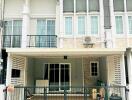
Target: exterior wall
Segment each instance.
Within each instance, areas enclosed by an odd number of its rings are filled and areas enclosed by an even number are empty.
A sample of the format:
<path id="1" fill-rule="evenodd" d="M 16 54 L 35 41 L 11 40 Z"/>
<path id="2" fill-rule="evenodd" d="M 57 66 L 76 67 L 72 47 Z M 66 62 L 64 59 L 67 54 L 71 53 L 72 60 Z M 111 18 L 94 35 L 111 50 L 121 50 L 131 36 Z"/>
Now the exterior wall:
<path id="1" fill-rule="evenodd" d="M 82 59 L 78 58 L 72 58 L 74 59 L 70 58 L 67 58 L 69 59 L 65 60 L 62 58 L 56 58 L 58 59 L 54 58 L 48 58 L 50 59 L 47 58 L 45 59 L 35 59 L 35 69 L 34 73 L 38 73 L 33 77 L 35 77 L 34 80 L 44 79 L 43 78 L 43 69 L 44 63 L 71 63 L 71 85 L 74 86 L 83 86 L 83 78 L 82 63 Z"/>
<path id="2" fill-rule="evenodd" d="M 100 58 L 99 62 L 100 60 L 99 66 L 101 67 L 99 67 L 101 75 L 100 73 L 100 80 L 101 80 L 106 83 L 108 82 L 108 78 L 107 80 L 108 76 L 108 72 L 107 63 L 107 57 L 104 57 Z"/>
<path id="3" fill-rule="evenodd" d="M 34 59 L 30 58 L 28 58 L 27 66 L 26 69 L 25 74 L 26 72 L 26 86 L 34 86 Z"/>
<path id="4" fill-rule="evenodd" d="M 5 15 L 4 13 L 5 18 L 22 18 L 22 14 L 23 6 L 24 1 L 22 0 L 5 0 Z"/>
<path id="5" fill-rule="evenodd" d="M 84 70 L 84 84 L 87 86 L 92 85 L 96 85 L 97 81 L 97 79 L 98 81 L 100 77 L 92 77 L 90 74 L 90 61 L 99 61 L 99 57 L 90 57 L 88 58 L 84 58 L 83 62 Z"/>
<path id="6" fill-rule="evenodd" d="M 43 15 L 55 15 L 56 13 L 56 0 L 32 0 L 30 4 L 31 4 L 30 8 L 31 6 L 31 15 L 38 16 L 39 17 Z"/>

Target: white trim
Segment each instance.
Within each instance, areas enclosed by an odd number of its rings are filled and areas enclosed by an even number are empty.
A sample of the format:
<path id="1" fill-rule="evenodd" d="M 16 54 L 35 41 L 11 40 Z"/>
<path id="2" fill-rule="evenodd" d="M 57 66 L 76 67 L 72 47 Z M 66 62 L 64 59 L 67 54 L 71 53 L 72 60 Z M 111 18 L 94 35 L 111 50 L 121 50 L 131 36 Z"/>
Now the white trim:
<path id="1" fill-rule="evenodd" d="M 93 77 L 99 77 L 100 76 L 99 71 L 99 61 L 90 61 L 90 76 Z M 92 76 L 91 72 L 92 74 L 91 63 L 96 63 L 97 65 L 97 76 Z"/>
<path id="2" fill-rule="evenodd" d="M 64 37 L 73 37 L 74 35 L 74 30 L 73 32 L 74 28 L 74 23 L 73 25 L 74 21 L 74 16 L 73 15 L 71 16 L 64 16 Z M 66 34 L 65 29 L 65 25 L 66 27 L 65 23 L 66 17 L 71 17 L 72 19 L 72 33 L 70 35 Z"/>
<path id="3" fill-rule="evenodd" d="M 116 17 L 115 20 L 114 24 L 115 22 L 115 39 L 117 37 L 121 38 L 119 37 L 123 37 L 124 39 L 125 34 L 124 27 L 125 23 L 124 19 L 124 15 L 120 14 L 122 15 L 118 14 L 113 17 L 121 16 L 122 18 L 123 29 L 123 33 L 117 34 L 116 29 Z"/>

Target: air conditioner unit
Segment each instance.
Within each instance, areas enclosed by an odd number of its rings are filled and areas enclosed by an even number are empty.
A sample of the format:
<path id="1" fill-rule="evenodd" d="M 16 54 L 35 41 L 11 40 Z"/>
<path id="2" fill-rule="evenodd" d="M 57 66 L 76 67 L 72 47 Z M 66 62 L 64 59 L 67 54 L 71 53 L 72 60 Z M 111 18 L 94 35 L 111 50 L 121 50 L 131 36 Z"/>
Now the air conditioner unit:
<path id="1" fill-rule="evenodd" d="M 90 36 L 86 36 L 85 38 L 84 36 L 83 44 L 85 48 L 89 47 L 87 48 L 92 48 L 95 43 L 92 37 Z"/>

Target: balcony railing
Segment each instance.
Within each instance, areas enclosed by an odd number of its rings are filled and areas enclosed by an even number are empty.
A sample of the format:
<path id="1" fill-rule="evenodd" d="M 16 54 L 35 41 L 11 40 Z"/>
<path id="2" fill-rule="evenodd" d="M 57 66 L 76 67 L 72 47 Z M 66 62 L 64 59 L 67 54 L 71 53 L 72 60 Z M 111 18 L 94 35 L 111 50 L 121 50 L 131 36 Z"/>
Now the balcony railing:
<path id="1" fill-rule="evenodd" d="M 49 87 L 15 87 L 14 92 L 8 94 L 8 91 L 7 94 L 7 100 L 9 99 L 10 100 L 127 100 L 126 97 L 126 88 L 123 86 L 112 86 L 108 87 L 104 86 L 94 86 L 86 87 L 82 86 L 70 87 L 70 89 L 68 90 L 66 89 L 68 88 L 63 86 L 63 90 L 59 91 L 49 91 L 49 88 L 51 88 L 51 86 Z M 52 85 L 52 89 L 55 89 L 59 87 L 53 86 Z"/>
<path id="2" fill-rule="evenodd" d="M 6 48 L 11 48 L 9 47 L 17 48 L 21 47 L 21 35 L 3 35 L 3 47 Z"/>
<path id="3" fill-rule="evenodd" d="M 56 48 L 57 46 L 57 35 L 27 35 L 28 37 L 28 47 L 33 47 L 46 48 Z"/>

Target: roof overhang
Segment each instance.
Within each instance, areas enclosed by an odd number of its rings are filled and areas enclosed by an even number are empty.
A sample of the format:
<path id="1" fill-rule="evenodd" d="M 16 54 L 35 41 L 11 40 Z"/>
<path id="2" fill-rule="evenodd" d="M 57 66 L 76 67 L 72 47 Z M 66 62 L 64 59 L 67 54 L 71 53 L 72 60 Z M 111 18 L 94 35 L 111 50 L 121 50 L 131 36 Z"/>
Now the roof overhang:
<path id="1" fill-rule="evenodd" d="M 7 47 L 6 52 L 11 54 L 12 55 L 28 56 L 65 56 L 63 55 L 72 56 L 80 56 L 95 55 L 113 55 L 120 54 L 124 54 L 125 50 L 126 49 L 120 49 L 104 48 L 86 48 L 80 49 L 76 48 L 72 49 L 52 48 L 8 48 Z"/>

